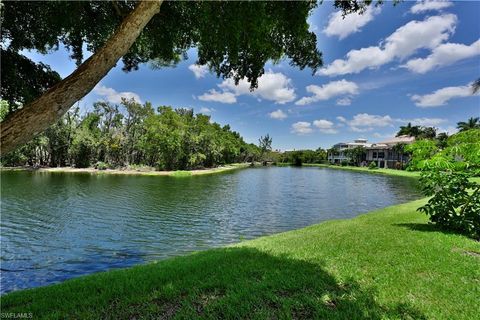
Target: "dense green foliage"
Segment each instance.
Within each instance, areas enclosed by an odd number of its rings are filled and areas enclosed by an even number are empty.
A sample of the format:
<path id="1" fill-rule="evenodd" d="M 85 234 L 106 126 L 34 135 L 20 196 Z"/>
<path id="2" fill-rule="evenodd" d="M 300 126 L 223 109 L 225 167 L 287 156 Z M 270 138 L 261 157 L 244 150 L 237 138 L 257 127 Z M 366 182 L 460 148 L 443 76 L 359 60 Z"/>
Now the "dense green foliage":
<path id="1" fill-rule="evenodd" d="M 246 77 L 253 87 L 257 87 L 257 80 L 264 72 L 264 66 L 267 61 L 277 61 L 284 57 L 290 58 L 291 65 L 301 68 L 311 68 L 313 72 L 322 65 L 322 57 L 317 45 L 315 33 L 308 30 L 309 26 L 306 20 L 309 14 L 317 5 L 317 1 L 287 2 L 266 2 L 232 1 L 220 2 L 202 1 L 196 2 L 166 1 L 162 4 L 160 14 L 155 15 L 122 60 L 126 71 L 136 70 L 141 63 L 149 63 L 155 68 L 172 66 L 187 58 L 187 51 L 195 46 L 198 50 L 198 64 L 207 65 L 219 76 L 233 78 L 237 81 Z M 19 53 L 23 50 L 37 50 L 43 53 L 65 46 L 78 65 L 83 61 L 84 48 L 92 52 L 97 52 L 109 38 L 115 29 L 135 6 L 136 1 L 52 1 L 48 2 L 26 1 L 7 1 L 2 4 L 2 24 L 1 37 L 8 46 L 2 49 L 2 57 L 6 53 L 13 63 L 2 64 L 2 74 L 13 74 L 16 70 L 20 79 L 26 79 L 30 76 L 27 69 L 18 67 L 20 62 L 29 60 Z M 7 91 L 19 92 L 18 81 L 3 83 Z M 18 96 L 12 96 L 16 101 L 26 100 L 31 88 L 25 88 Z M 39 82 L 40 77 L 37 73 L 34 81 Z M 45 69 L 45 75 L 49 74 L 51 70 Z M 29 69 L 36 68 L 33 64 Z"/>
<path id="2" fill-rule="evenodd" d="M 115 319 L 134 318 L 138 319 L 167 318 L 190 319 L 463 319 L 475 319 L 478 315 L 478 294 L 480 273 L 477 256 L 480 252 L 480 243 L 462 236 L 440 232 L 437 227 L 426 224 L 426 217 L 415 212 L 415 208 L 426 202 L 422 200 L 387 208 L 349 220 L 331 221 L 306 228 L 242 243 L 234 247 L 212 250 L 127 269 L 100 273 L 67 281 L 57 285 L 10 293 L 2 297 L 2 312 L 32 312 L 36 319 Z"/>
<path id="3" fill-rule="evenodd" d="M 318 150 L 304 150 L 288 151 L 284 152 L 281 156 L 280 162 L 292 164 L 297 166 L 301 166 L 303 164 L 307 164 L 320 163 L 325 162 L 327 158 L 327 154 L 325 150 L 321 148 L 316 149 Z"/>
<path id="4" fill-rule="evenodd" d="M 470 129 L 472 130 L 462 131 L 453 135 L 449 136 L 443 144 L 444 148 L 440 148 L 436 140 L 426 139 L 418 140 L 411 144 L 404 147 L 412 156 L 409 166 L 410 170 L 446 169 L 461 170 L 465 169 L 476 173 L 480 168 L 480 129 Z"/>
<path id="5" fill-rule="evenodd" d="M 473 237 L 480 239 L 480 184 L 468 179 L 479 174 L 480 166 L 480 129 L 470 129 L 450 136 L 447 140 L 445 148 L 439 149 L 434 140 L 419 140 L 407 147 L 412 153 L 412 161 L 409 167 L 422 171 L 420 180 L 425 195 L 431 196 L 427 204 L 419 209 L 430 216 L 431 221 L 446 229 L 463 232 Z"/>
<path id="6" fill-rule="evenodd" d="M 7 101 L 10 108 L 8 111 L 11 112 L 15 111 L 16 107 L 30 102 L 56 83 L 61 79 L 60 75 L 56 72 L 51 70 L 49 66 L 42 63 L 35 63 L 24 56 L 10 50 L 5 50 L 1 49 L 1 70 L 2 84 L 0 93 L 3 100 Z"/>
<path id="7" fill-rule="evenodd" d="M 349 164 L 359 166 L 362 161 L 366 155 L 366 151 L 365 148 L 358 146 L 359 147 L 351 148 L 345 150 L 345 154 L 349 159 Z"/>
<path id="8" fill-rule="evenodd" d="M 440 170 L 429 170 L 422 172 L 420 180 L 424 194 L 431 197 L 426 205 L 418 209 L 429 216 L 431 221 L 446 229 L 463 232 L 475 238 L 480 239 L 480 184 L 470 180 L 470 174 L 463 172 L 457 172 L 449 170 L 444 171 Z"/>
<path id="9" fill-rule="evenodd" d="M 413 171 L 417 171 L 422 169 L 424 164 L 425 160 L 429 159 L 438 152 L 439 149 L 437 145 L 434 140 L 428 139 L 420 139 L 422 140 L 417 140 L 413 143 L 406 146 L 405 150 L 411 154 L 411 158 L 407 169 Z"/>
<path id="10" fill-rule="evenodd" d="M 174 109 L 162 106 L 155 112 L 150 102 L 141 105 L 133 101 L 124 100 L 119 106 L 104 102 L 94 103 L 94 110 L 81 117 L 77 109 L 69 112 L 43 134 L 38 136 L 32 141 L 2 159 L 2 164 L 8 166 L 22 165 L 57 166 L 71 165 L 77 167 L 88 167 L 95 164 L 101 169 L 131 165 L 146 165 L 162 170 L 182 170 L 216 166 L 229 163 L 260 160 L 261 151 L 259 147 L 244 142 L 241 136 L 227 125 L 223 127 L 216 123 L 211 123 L 209 115 L 195 114 L 189 109 Z"/>

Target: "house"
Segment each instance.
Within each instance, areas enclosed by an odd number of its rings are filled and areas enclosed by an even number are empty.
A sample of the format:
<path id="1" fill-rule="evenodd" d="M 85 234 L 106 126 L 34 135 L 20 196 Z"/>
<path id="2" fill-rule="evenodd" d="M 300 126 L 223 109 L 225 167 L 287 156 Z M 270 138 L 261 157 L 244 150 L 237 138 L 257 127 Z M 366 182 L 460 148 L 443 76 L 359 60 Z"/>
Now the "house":
<path id="1" fill-rule="evenodd" d="M 350 160 L 347 154 L 346 150 L 361 147 L 365 148 L 366 153 L 362 160 L 363 165 L 367 165 L 372 162 L 376 163 L 377 167 L 382 168 L 401 168 L 410 160 L 409 156 L 397 145 L 410 144 L 415 141 L 415 137 L 413 137 L 404 135 L 402 136 L 395 137 L 388 140 L 376 143 L 368 143 L 366 139 L 358 139 L 348 143 L 336 143 L 329 151 L 327 157 L 328 161 L 333 164 L 338 164 L 344 161 L 348 161 Z"/>
<path id="2" fill-rule="evenodd" d="M 394 168 L 399 169 L 403 167 L 409 160 L 409 156 L 403 151 L 403 148 L 397 147 L 398 145 L 409 144 L 413 143 L 415 141 L 415 137 L 405 135 L 401 136 L 395 137 L 388 140 L 372 144 L 366 148 L 367 153 L 366 156 L 366 163 L 375 162 L 378 168 Z"/>
<path id="3" fill-rule="evenodd" d="M 353 141 L 355 142 L 343 142 L 335 144 L 329 151 L 327 156 L 327 160 L 331 163 L 340 163 L 343 161 L 348 161 L 349 159 L 345 151 L 349 149 L 352 149 L 357 147 L 361 147 L 365 148 L 371 146 L 371 144 L 367 143 L 367 139 L 360 138 L 355 140 Z"/>

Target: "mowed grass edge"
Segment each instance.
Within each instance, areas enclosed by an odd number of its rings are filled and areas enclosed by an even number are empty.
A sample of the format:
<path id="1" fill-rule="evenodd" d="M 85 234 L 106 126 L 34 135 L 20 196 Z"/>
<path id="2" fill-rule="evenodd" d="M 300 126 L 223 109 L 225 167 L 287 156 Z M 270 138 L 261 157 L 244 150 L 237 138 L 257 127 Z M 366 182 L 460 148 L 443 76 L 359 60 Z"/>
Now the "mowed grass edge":
<path id="1" fill-rule="evenodd" d="M 74 279 L 55 285 L 10 293 L 1 297 L 2 313 L 32 312 L 34 318 L 123 319 L 176 318 L 181 319 L 207 318 L 212 319 L 224 318 L 371 319 L 475 319 L 479 313 L 478 298 L 480 294 L 480 243 L 461 235 L 443 232 L 428 224 L 426 216 L 415 210 L 427 200 L 423 199 L 382 209 L 350 219 L 329 221 L 301 229 L 260 238 L 219 249 L 214 249 L 131 268 L 100 273 Z"/>

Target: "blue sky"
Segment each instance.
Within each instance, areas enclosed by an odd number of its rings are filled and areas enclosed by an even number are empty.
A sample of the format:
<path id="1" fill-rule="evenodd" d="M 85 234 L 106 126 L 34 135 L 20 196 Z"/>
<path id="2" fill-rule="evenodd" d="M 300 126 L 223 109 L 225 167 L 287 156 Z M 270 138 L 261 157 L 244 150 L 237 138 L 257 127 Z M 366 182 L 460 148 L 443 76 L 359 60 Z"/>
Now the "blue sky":
<path id="1" fill-rule="evenodd" d="M 195 65 L 196 49 L 189 50 L 189 59 L 172 68 L 153 70 L 147 65 L 141 66 L 140 70 L 128 73 L 121 71 L 121 62 L 79 103 L 83 110 L 88 110 L 94 101 L 105 100 L 115 103 L 123 96 L 151 102 L 156 106 L 161 105 L 192 108 L 197 112 L 210 113 L 213 121 L 230 125 L 248 141 L 256 143 L 259 137 L 268 133 L 273 137 L 273 147 L 283 150 L 328 147 L 340 141 L 348 141 L 361 137 L 373 141 L 381 141 L 394 135 L 400 125 L 410 122 L 421 125 L 435 126 L 442 131 L 455 132 L 456 123 L 472 116 L 480 116 L 480 97 L 471 95 L 469 84 L 480 75 L 480 2 L 472 1 L 452 2 L 448 1 L 422 2 L 405 1 L 395 6 L 388 2 L 379 8 L 372 7 L 363 15 L 352 15 L 343 20 L 339 13 L 335 12 L 331 2 L 325 2 L 316 9 L 309 18 L 310 27 L 317 35 L 319 48 L 324 55 L 324 67 L 314 76 L 310 70 L 299 70 L 288 66 L 288 60 L 265 66 L 266 73 L 259 81 L 259 88 L 251 94 L 245 81 L 236 86 L 229 80 L 218 79 L 206 69 Z M 44 56 L 33 52 L 26 53 L 30 58 L 47 63 L 64 77 L 74 70 L 75 65 L 64 49 Z"/>

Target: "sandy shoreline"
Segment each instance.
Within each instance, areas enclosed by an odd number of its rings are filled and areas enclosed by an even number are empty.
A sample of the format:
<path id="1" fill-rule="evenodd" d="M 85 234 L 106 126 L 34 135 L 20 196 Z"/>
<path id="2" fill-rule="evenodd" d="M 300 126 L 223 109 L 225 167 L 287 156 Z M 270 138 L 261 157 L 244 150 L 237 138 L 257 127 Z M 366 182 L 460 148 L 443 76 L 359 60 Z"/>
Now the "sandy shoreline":
<path id="1" fill-rule="evenodd" d="M 79 173 L 102 174 L 127 175 L 163 176 L 172 176 L 177 177 L 199 175 L 203 175 L 224 172 L 243 168 L 250 167 L 250 163 L 241 163 L 237 164 L 232 164 L 214 168 L 190 170 L 182 171 L 184 170 L 172 171 L 158 171 L 150 170 L 146 171 L 130 169 L 112 169 L 100 170 L 93 168 L 78 168 L 66 167 L 44 168 L 40 168 L 36 169 L 31 167 L 6 167 L 0 168 L 0 171 L 28 171 L 37 172 L 60 173 Z"/>

